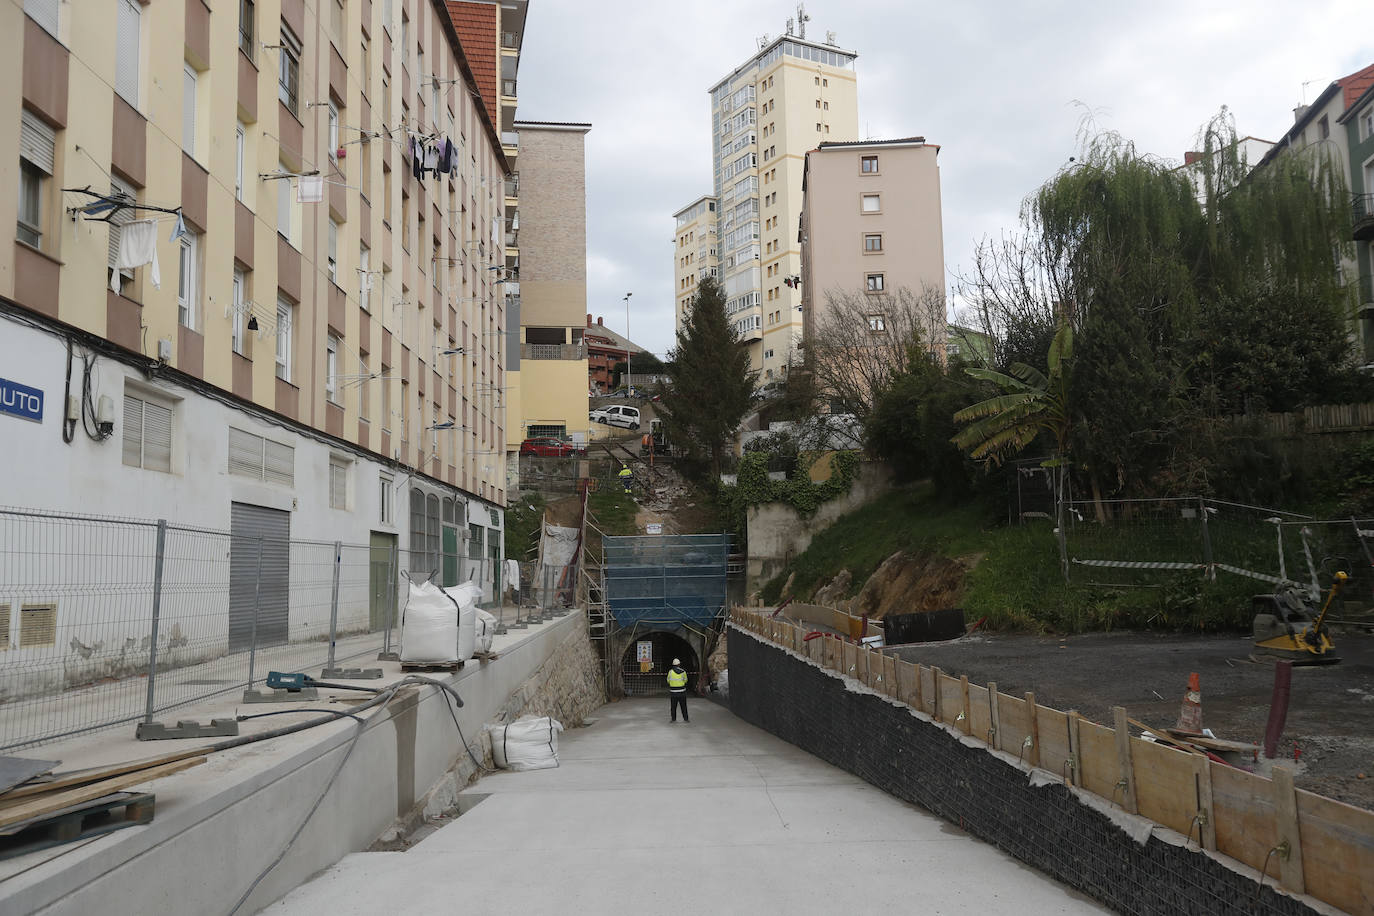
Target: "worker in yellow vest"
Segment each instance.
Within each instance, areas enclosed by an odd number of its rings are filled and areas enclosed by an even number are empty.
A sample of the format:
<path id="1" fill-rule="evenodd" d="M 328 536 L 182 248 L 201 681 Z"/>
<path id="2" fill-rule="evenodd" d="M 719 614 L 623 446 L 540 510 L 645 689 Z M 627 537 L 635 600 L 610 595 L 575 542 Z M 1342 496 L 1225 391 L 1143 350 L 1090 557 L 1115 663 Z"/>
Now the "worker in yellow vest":
<path id="1" fill-rule="evenodd" d="M 675 723 L 677 719 L 677 710 L 680 704 L 684 722 L 689 722 L 686 700 L 687 692 L 688 674 L 681 666 L 680 660 L 675 658 L 667 674 L 667 680 L 670 696 L 670 721 Z"/>
<path id="2" fill-rule="evenodd" d="M 618 474 L 619 479 L 623 487 L 625 493 L 630 493 L 633 475 L 633 473 L 626 464 L 622 464 L 622 468 Z"/>

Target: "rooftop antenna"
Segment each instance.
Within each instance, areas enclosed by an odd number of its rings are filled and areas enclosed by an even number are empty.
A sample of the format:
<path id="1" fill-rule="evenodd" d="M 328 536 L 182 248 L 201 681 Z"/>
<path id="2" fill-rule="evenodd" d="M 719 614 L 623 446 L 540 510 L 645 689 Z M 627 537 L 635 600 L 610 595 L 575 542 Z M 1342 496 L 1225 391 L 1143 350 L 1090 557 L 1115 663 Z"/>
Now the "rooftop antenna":
<path id="1" fill-rule="evenodd" d="M 1313 79 L 1313 80 L 1302 81 L 1301 86 L 1302 104 L 1306 105 L 1306 90 L 1309 85 L 1320 80 Z"/>
<path id="2" fill-rule="evenodd" d="M 837 46 L 836 31 L 826 31 L 826 37 L 825 44 L 832 46 Z"/>
<path id="3" fill-rule="evenodd" d="M 789 17 L 786 22 L 786 27 L 785 34 L 788 36 L 794 36 L 794 22 L 793 18 Z"/>
<path id="4" fill-rule="evenodd" d="M 804 4 L 798 3 L 797 12 L 798 37 L 802 39 L 806 38 L 806 23 L 811 17 L 805 11 Z"/>
<path id="5" fill-rule="evenodd" d="M 768 33 L 764 33 L 757 38 L 757 42 L 759 50 L 763 50 L 767 45 L 769 41 L 769 37 Z"/>

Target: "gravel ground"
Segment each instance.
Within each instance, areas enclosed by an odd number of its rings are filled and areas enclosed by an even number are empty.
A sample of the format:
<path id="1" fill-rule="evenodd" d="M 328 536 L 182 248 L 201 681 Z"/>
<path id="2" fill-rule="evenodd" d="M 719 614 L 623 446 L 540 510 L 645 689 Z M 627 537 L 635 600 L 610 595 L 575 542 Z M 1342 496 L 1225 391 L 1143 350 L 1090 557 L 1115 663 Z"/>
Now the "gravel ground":
<path id="1" fill-rule="evenodd" d="M 1175 725 L 1190 672 L 1200 673 L 1204 725 L 1221 738 L 1262 745 L 1273 685 L 1273 665 L 1250 661 L 1250 638 L 1234 636 L 1208 637 L 1121 633 L 1064 637 L 975 635 L 948 642 L 891 647 L 888 651 L 908 661 L 934 665 L 979 684 L 995 681 L 1001 693 L 1018 694 L 1033 689 L 1038 703 L 1063 710 L 1075 709 L 1095 722 L 1110 724 L 1112 706 L 1123 705 L 1131 716 L 1156 728 Z M 1294 668 L 1289 713 L 1277 756 L 1288 766 L 1298 751 L 1297 786 L 1364 808 L 1374 809 L 1374 634 L 1332 632 L 1342 663 Z"/>

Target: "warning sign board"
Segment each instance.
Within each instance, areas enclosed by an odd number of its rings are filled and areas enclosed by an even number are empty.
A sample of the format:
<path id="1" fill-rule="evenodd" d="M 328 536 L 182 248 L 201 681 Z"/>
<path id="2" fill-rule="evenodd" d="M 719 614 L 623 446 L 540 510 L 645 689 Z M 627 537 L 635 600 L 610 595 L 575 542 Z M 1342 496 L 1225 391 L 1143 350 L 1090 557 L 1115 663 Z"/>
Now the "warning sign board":
<path id="1" fill-rule="evenodd" d="M 653 645 L 651 641 L 637 641 L 637 660 L 642 663 L 645 662 L 652 662 L 652 649 Z"/>

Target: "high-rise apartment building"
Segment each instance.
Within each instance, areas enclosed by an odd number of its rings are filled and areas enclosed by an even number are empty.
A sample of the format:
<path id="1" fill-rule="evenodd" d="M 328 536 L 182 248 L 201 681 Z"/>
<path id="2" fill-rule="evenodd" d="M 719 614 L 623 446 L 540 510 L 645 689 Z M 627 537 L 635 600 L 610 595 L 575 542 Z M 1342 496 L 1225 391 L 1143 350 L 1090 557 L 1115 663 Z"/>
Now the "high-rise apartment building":
<path id="1" fill-rule="evenodd" d="M 800 275 L 800 251 L 797 229 L 802 206 L 801 191 L 805 154 L 823 142 L 855 140 L 858 133 L 855 52 L 839 48 L 830 34 L 824 43 L 806 39 L 804 13 L 799 26 L 773 41 L 761 40 L 758 52 L 710 88 L 714 193 L 677 213 L 680 240 L 683 219 L 708 220 L 714 202 L 715 237 L 706 236 L 718 263 L 700 262 L 691 274 L 698 283 L 701 270 L 717 269 L 727 299 L 727 313 L 748 350 L 760 385 L 782 378 L 802 334 L 799 288 L 790 279 Z M 683 286 L 683 266 L 675 268 L 678 323 L 691 285 Z M 707 213 L 691 214 L 705 202 Z M 675 257 L 685 253 L 675 245 Z"/>
<path id="2" fill-rule="evenodd" d="M 503 113 L 515 99 L 496 84 L 520 46 L 524 1 L 451 3 L 440 0 L 265 0 L 166 2 L 25 0 L 0 6 L 8 78 L 0 107 L 13 128 L 0 148 L 20 179 L 0 189 L 0 212 L 15 214 L 16 239 L 0 249 L 0 385 L 34 407 L 22 416 L 0 410 L 0 435 L 11 451 L 0 503 L 97 514 L 168 519 L 219 529 L 400 548 L 410 569 L 450 582 L 476 575 L 491 589 L 501 549 L 505 429 L 497 392 L 504 386 L 506 338 Z M 486 26 L 455 15 L 465 9 L 485 17 Z"/>

